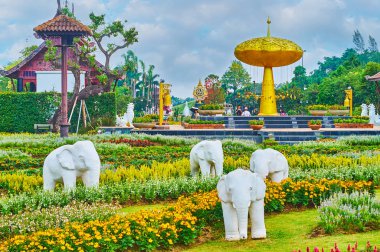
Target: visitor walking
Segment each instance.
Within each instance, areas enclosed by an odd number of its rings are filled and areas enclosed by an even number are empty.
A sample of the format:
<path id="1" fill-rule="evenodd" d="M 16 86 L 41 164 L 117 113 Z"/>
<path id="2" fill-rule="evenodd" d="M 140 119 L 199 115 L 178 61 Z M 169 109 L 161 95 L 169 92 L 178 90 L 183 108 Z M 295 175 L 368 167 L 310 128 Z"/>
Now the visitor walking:
<path id="1" fill-rule="evenodd" d="M 238 106 L 236 111 L 236 115 L 239 116 L 243 115 L 242 114 L 241 106 Z"/>
<path id="2" fill-rule="evenodd" d="M 245 107 L 244 112 L 243 111 L 242 116 L 251 116 L 251 114 L 248 110 L 248 107 Z"/>

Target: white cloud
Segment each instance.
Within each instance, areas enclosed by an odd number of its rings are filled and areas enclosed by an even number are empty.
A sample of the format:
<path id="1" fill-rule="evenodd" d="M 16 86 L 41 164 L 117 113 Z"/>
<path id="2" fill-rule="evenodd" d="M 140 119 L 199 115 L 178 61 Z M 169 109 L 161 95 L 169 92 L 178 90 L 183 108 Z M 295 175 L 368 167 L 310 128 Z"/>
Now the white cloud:
<path id="1" fill-rule="evenodd" d="M 380 43 L 380 22 L 378 12 L 380 5 L 380 0 L 365 0 L 361 1 L 351 0 L 255 0 L 195 0 L 189 1 L 167 0 L 75 0 L 75 14 L 85 24 L 89 22 L 88 14 L 92 11 L 98 14 L 105 13 L 108 21 L 128 19 L 127 25 L 136 27 L 139 32 L 139 42 L 129 48 L 114 55 L 112 65 L 122 64 L 121 55 L 129 49 L 133 49 L 138 57 L 148 65 L 153 64 L 160 77 L 173 84 L 173 94 L 183 97 L 191 96 L 193 88 L 199 80 L 212 73 L 222 76 L 234 58 L 233 51 L 237 44 L 251 38 L 266 36 L 266 19 L 268 15 L 272 18 L 271 30 L 272 36 L 287 38 L 294 41 L 305 49 L 304 64 L 308 72 L 312 71 L 324 57 L 342 54 L 345 49 L 352 46 L 352 35 L 355 28 L 360 30 L 366 43 L 370 34 Z M 32 1 L 20 0 L 0 0 L 0 64 L 2 65 L 18 57 L 18 53 L 25 45 L 38 44 L 43 41 L 34 39 L 32 28 L 53 17 L 56 9 L 56 1 L 48 0 L 36 0 Z M 275 69 L 275 81 L 282 82 L 291 79 L 293 68 L 302 62 L 298 62 L 290 66 Z M 255 81 L 262 81 L 262 68 L 246 66 Z M 98 52 L 100 61 L 103 59 Z"/>

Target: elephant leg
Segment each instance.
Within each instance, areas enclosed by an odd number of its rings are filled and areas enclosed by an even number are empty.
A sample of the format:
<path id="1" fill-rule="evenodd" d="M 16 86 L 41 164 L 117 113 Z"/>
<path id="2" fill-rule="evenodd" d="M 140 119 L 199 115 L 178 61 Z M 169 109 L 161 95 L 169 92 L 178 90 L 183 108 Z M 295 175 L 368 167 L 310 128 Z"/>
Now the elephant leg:
<path id="1" fill-rule="evenodd" d="M 233 207 L 231 203 L 226 203 L 222 202 L 222 206 L 224 222 L 225 230 L 225 238 L 226 240 L 231 241 L 240 240 L 240 236 L 238 226 L 238 221 L 236 209 Z"/>
<path id="2" fill-rule="evenodd" d="M 210 175 L 210 170 L 211 166 L 207 161 L 203 160 L 199 162 L 200 167 L 202 175 L 202 176 L 209 177 Z"/>
<path id="3" fill-rule="evenodd" d="M 56 182 L 52 179 L 54 178 L 45 178 L 44 176 L 43 182 L 43 186 L 44 190 L 54 190 L 56 185 Z"/>
<path id="4" fill-rule="evenodd" d="M 270 175 L 271 180 L 274 182 L 280 183 L 284 178 L 283 171 L 278 172 L 272 173 Z"/>
<path id="5" fill-rule="evenodd" d="M 196 177 L 198 175 L 199 169 L 199 164 L 194 161 L 195 160 L 190 160 L 190 164 L 191 174 L 192 177 Z"/>
<path id="6" fill-rule="evenodd" d="M 216 166 L 217 165 L 214 164 L 210 165 L 210 173 L 211 177 L 215 177 L 216 175 Z"/>
<path id="7" fill-rule="evenodd" d="M 214 167 L 215 167 L 215 170 L 216 176 L 220 177 L 223 173 L 223 163 L 221 164 L 216 163 Z"/>
<path id="8" fill-rule="evenodd" d="M 64 189 L 68 190 L 66 189 L 71 189 L 76 187 L 76 173 L 74 172 L 68 172 L 64 174 L 62 178 L 63 178 L 64 188 Z"/>
<path id="9" fill-rule="evenodd" d="M 94 171 L 88 170 L 90 171 L 86 171 L 82 176 L 82 180 L 85 186 L 87 187 L 98 186 L 99 182 L 100 175 L 100 171 Z"/>
<path id="10" fill-rule="evenodd" d="M 44 190 L 54 190 L 55 188 L 56 183 L 53 177 L 48 170 L 50 168 L 44 167 L 43 170 L 43 186 Z"/>
<path id="11" fill-rule="evenodd" d="M 266 238 L 266 231 L 264 217 L 264 199 L 256 201 L 253 201 L 250 207 L 250 215 L 252 224 L 251 227 L 251 235 L 253 239 L 257 239 Z"/>

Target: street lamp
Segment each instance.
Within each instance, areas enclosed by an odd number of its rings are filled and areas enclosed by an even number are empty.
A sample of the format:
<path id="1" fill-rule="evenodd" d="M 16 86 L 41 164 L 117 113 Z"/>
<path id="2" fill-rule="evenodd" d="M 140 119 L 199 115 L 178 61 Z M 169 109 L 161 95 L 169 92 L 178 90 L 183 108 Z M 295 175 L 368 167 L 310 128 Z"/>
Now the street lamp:
<path id="1" fill-rule="evenodd" d="M 304 67 L 303 60 L 303 56 L 306 51 L 307 50 L 303 50 L 302 59 L 302 67 Z"/>
<path id="2" fill-rule="evenodd" d="M 350 86 L 345 90 L 346 96 L 344 102 L 344 106 L 346 107 L 350 107 L 350 116 L 352 116 L 353 104 L 353 91 Z"/>

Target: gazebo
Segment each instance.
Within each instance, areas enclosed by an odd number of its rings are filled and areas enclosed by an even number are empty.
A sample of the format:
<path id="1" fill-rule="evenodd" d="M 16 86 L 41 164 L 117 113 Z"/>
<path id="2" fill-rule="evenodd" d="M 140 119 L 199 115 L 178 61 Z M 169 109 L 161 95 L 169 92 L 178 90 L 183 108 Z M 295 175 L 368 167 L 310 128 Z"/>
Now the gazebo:
<path id="1" fill-rule="evenodd" d="M 61 66 L 61 95 L 62 93 L 61 112 L 62 116 L 60 126 L 60 133 L 61 137 L 68 137 L 69 124 L 67 118 L 67 72 L 68 68 L 67 63 L 67 59 L 68 53 L 67 48 L 73 46 L 73 41 L 75 37 L 81 37 L 91 35 L 92 33 L 89 27 L 88 27 L 76 20 L 65 15 L 61 11 L 60 5 L 59 3 L 57 13 L 54 18 L 34 28 L 34 30 L 38 36 L 44 39 L 50 37 L 59 37 L 61 40 L 61 45 L 59 46 L 61 49 L 61 59 L 62 57 Z"/>

